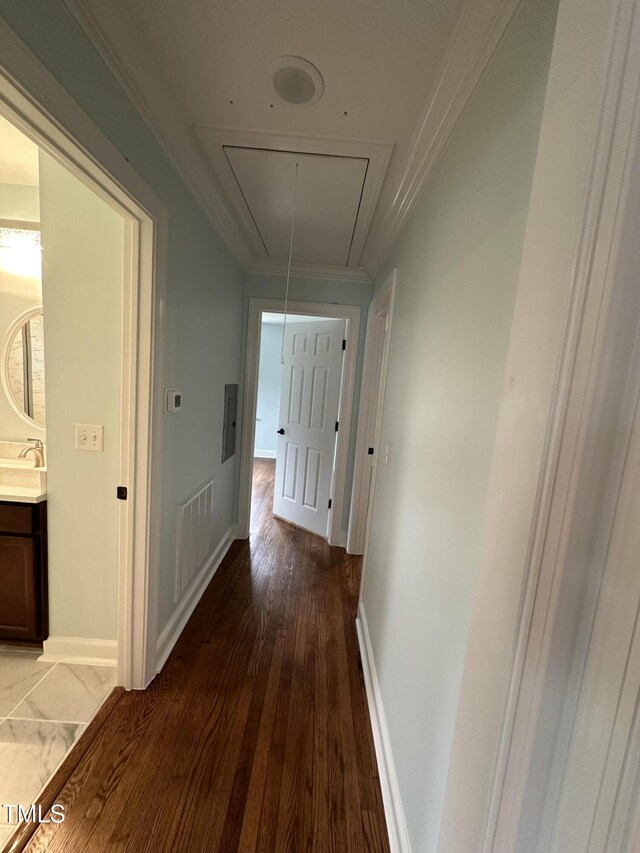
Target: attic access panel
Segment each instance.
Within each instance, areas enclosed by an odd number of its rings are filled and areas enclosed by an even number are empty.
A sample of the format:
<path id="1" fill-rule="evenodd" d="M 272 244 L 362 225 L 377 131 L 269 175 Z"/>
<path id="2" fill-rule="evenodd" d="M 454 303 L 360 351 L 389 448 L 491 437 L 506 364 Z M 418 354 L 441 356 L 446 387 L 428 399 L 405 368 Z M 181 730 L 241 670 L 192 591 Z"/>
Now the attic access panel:
<path id="1" fill-rule="evenodd" d="M 286 239 L 289 234 L 293 172 L 285 172 L 286 182 L 274 187 L 275 179 L 269 176 L 272 164 L 299 162 L 306 156 L 329 159 L 322 166 L 337 171 L 319 188 L 323 196 L 338 183 L 336 201 L 326 206 L 320 222 L 305 226 L 304 242 L 298 245 L 295 258 L 297 263 L 307 264 L 314 273 L 360 267 L 362 255 L 394 146 L 389 142 L 305 136 L 290 134 L 197 126 L 196 130 L 205 152 L 252 247 L 255 266 L 281 274 L 288 254 L 288 244 L 282 254 L 282 226 L 275 229 L 279 235 L 275 242 L 268 232 L 265 239 L 278 259 L 271 259 L 249 204 L 246 192 L 265 231 L 265 217 L 270 208 L 265 204 L 263 208 L 254 196 L 254 184 L 257 180 L 255 192 L 278 208 L 286 204 Z M 301 244 L 309 247 L 309 230 L 315 228 L 314 235 L 323 239 L 314 239 L 311 256 L 337 259 L 337 265 L 329 262 L 319 263 L 302 256 Z M 257 164 L 246 152 L 264 152 L 265 156 L 260 162 L 269 167 L 254 178 Z M 312 200 L 312 216 L 320 218 L 320 196 L 307 192 L 303 195 Z M 312 172 L 317 177 L 321 167 L 321 159 L 312 160 Z M 291 161 L 271 160 L 268 155 L 290 155 Z M 345 260 L 346 233 L 349 237 L 348 260 Z M 357 189 L 361 189 L 353 224 Z M 240 179 L 240 183 L 232 165 L 232 159 Z M 347 176 L 338 171 L 344 167 Z M 361 182 L 363 166 L 366 172 Z"/>
<path id="2" fill-rule="evenodd" d="M 295 170 L 298 163 L 293 261 L 303 263 L 348 266 L 369 161 L 368 158 L 286 152 L 247 147 L 223 146 L 226 156 L 268 256 L 271 261 L 284 262 L 288 258 Z"/>

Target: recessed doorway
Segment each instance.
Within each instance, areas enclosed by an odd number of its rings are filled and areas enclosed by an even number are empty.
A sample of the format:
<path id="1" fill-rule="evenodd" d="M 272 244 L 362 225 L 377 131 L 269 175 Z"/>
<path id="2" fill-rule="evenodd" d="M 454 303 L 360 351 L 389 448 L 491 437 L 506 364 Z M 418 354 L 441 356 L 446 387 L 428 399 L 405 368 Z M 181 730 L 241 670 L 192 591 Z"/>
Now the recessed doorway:
<path id="1" fill-rule="evenodd" d="M 272 460 L 274 487 L 272 507 L 273 514 L 283 520 L 323 537 L 327 536 L 336 445 L 339 428 L 339 409 L 346 341 L 345 335 L 346 323 L 344 319 L 305 315 L 286 316 L 280 313 L 262 312 L 254 457 Z"/>
<path id="2" fill-rule="evenodd" d="M 297 302 L 289 305 L 286 317 L 283 303 L 277 300 L 251 299 L 250 303 L 245 394 L 243 417 L 239 513 L 239 538 L 246 538 L 250 532 L 250 510 L 255 457 L 262 476 L 269 474 L 273 480 L 273 515 L 324 538 L 334 545 L 346 545 L 346 531 L 343 519 L 344 499 L 360 316 L 360 307 Z"/>

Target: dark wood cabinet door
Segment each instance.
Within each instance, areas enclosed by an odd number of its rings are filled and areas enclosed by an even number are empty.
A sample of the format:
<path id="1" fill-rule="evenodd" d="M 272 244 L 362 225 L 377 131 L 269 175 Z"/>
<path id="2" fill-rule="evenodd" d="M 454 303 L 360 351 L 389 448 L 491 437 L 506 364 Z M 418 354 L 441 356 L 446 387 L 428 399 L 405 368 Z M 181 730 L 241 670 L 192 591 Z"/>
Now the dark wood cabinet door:
<path id="1" fill-rule="evenodd" d="M 37 638 L 40 632 L 39 617 L 40 610 L 39 591 L 37 576 L 36 542 L 33 538 L 5 536 L 0 536 L 0 638 L 8 638 L 29 640 Z"/>

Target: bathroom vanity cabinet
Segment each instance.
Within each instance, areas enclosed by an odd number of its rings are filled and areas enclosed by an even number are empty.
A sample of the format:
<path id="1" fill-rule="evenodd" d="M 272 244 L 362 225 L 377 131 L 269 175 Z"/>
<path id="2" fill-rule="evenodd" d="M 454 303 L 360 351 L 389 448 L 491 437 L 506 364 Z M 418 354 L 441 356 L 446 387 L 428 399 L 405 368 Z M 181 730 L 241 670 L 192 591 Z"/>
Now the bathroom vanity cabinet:
<path id="1" fill-rule="evenodd" d="M 0 640 L 14 640 L 41 642 L 48 637 L 47 542 L 47 500 L 35 503 L 0 501 Z"/>

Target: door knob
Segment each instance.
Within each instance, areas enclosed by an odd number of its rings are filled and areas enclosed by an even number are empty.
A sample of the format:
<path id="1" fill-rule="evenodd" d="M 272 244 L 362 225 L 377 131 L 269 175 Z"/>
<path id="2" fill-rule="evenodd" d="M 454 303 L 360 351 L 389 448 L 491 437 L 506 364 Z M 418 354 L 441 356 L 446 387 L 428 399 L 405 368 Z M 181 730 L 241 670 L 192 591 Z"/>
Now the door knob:
<path id="1" fill-rule="evenodd" d="M 277 433 L 284 436 L 285 432 L 284 428 L 281 428 L 277 430 Z"/>

